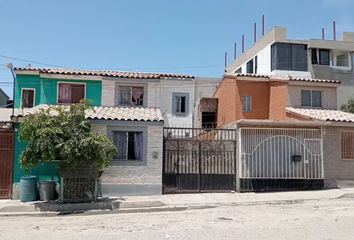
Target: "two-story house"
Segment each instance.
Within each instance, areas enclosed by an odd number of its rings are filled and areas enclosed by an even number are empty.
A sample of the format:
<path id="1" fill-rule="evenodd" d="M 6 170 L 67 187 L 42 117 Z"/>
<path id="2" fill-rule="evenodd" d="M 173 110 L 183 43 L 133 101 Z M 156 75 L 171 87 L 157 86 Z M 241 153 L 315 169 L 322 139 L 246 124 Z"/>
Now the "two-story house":
<path id="1" fill-rule="evenodd" d="M 26 173 L 19 167 L 18 157 L 27 144 L 18 141 L 18 134 L 20 123 L 26 115 L 37 112 L 41 109 L 54 105 L 72 104 L 78 102 L 82 99 L 90 99 L 95 110 L 86 116 L 92 124 L 92 130 L 107 135 L 115 144 L 119 153 L 112 161 L 111 166 L 105 169 L 101 179 L 103 196 L 120 195 L 127 195 L 162 194 L 162 146 L 164 121 L 173 124 L 191 124 L 194 94 L 193 76 L 181 74 L 147 73 L 112 71 L 68 69 L 46 68 L 14 68 L 16 74 L 15 99 L 16 110 L 13 119 L 15 131 L 14 161 L 13 172 L 13 198 L 18 198 L 20 177 Z M 31 169 L 31 174 L 36 175 L 43 179 L 58 179 L 58 172 L 54 162 Z"/>
<path id="2" fill-rule="evenodd" d="M 353 63 L 354 41 L 354 32 L 343 32 L 342 38 L 333 40 L 323 39 L 288 39 L 286 33 L 286 27 L 275 26 L 225 68 L 225 72 L 230 73 L 246 73 L 278 75 L 289 75 L 308 78 L 337 80 L 341 81 L 341 85 L 337 88 L 338 92 L 338 101 L 337 108 L 348 101 L 354 94 L 354 72 Z"/>
<path id="3" fill-rule="evenodd" d="M 226 73 L 213 98 L 217 103 L 217 125 L 222 128 L 236 128 L 238 144 L 238 185 L 242 191 L 272 189 L 297 189 L 331 187 L 344 180 L 354 181 L 354 114 L 347 113 L 337 110 L 337 89 L 340 85 L 340 81 L 297 77 L 291 76 L 264 75 L 241 73 Z"/>

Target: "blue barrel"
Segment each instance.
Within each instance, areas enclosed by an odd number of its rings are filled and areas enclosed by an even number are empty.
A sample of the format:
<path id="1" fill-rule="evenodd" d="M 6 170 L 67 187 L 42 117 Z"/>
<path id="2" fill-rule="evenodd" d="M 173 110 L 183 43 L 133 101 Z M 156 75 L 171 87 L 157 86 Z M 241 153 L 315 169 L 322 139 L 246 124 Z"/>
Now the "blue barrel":
<path id="1" fill-rule="evenodd" d="M 37 184 L 37 177 L 35 176 L 24 176 L 20 178 L 20 201 L 22 202 L 26 202 L 33 201 L 37 200 L 38 193 Z"/>

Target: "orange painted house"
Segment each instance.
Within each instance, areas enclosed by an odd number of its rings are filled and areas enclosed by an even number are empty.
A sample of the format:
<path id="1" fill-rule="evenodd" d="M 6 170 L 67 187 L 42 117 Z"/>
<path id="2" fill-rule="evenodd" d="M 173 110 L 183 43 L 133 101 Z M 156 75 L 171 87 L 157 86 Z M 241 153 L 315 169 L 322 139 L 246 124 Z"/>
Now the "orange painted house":
<path id="1" fill-rule="evenodd" d="M 265 75 L 234 73 L 226 73 L 223 78 L 213 97 L 218 100 L 217 121 L 217 126 L 225 125 L 241 119 L 256 119 L 263 120 L 267 119 L 284 120 L 309 120 L 290 111 L 291 108 L 305 108 L 337 110 L 337 98 L 336 89 L 341 83 L 337 81 L 304 78 L 288 76 Z M 305 98 L 307 93 L 310 93 L 310 97 Z"/>

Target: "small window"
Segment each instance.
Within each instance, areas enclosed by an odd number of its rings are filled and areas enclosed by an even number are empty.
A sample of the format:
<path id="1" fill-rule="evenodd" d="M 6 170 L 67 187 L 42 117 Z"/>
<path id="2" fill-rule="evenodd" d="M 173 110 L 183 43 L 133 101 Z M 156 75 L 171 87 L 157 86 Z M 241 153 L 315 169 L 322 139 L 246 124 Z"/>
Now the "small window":
<path id="1" fill-rule="evenodd" d="M 79 100 L 85 99 L 85 84 L 62 83 L 59 83 L 58 88 L 58 103 L 65 104 L 78 103 L 81 101 Z"/>
<path id="2" fill-rule="evenodd" d="M 144 88 L 142 87 L 135 87 L 123 86 L 119 86 L 118 89 L 118 105 L 121 106 L 143 106 L 143 100 Z"/>
<path id="3" fill-rule="evenodd" d="M 251 111 L 252 99 L 251 95 L 242 95 L 242 111 L 247 112 L 247 111 Z"/>
<path id="4" fill-rule="evenodd" d="M 254 73 L 257 74 L 258 68 L 258 56 L 255 56 L 255 69 Z"/>
<path id="5" fill-rule="evenodd" d="M 247 62 L 246 66 L 247 70 L 247 73 L 253 73 L 254 72 L 253 69 L 254 71 L 253 66 L 253 59 L 251 59 L 251 60 Z"/>
<path id="6" fill-rule="evenodd" d="M 114 156 L 113 160 L 122 161 L 142 161 L 143 159 L 143 133 L 141 132 L 128 132 L 114 131 L 113 134 L 113 140 L 115 145 L 118 150 L 118 156 Z"/>
<path id="7" fill-rule="evenodd" d="M 341 158 L 344 159 L 350 160 L 354 160 L 354 132 L 341 132 Z"/>
<path id="8" fill-rule="evenodd" d="M 348 53 L 342 53 L 344 54 L 340 54 L 336 56 L 336 66 L 340 66 L 347 67 L 349 66 L 349 60 Z"/>
<path id="9" fill-rule="evenodd" d="M 34 107 L 35 91 L 34 89 L 22 89 L 22 94 L 21 107 L 24 108 L 30 108 Z"/>
<path id="10" fill-rule="evenodd" d="M 322 91 L 305 90 L 301 90 L 301 106 L 304 107 L 315 107 L 319 108 L 322 107 Z"/>
<path id="11" fill-rule="evenodd" d="M 322 65 L 330 65 L 330 51 L 327 49 L 319 49 L 319 64 Z"/>
<path id="12" fill-rule="evenodd" d="M 176 113 L 180 113 L 182 114 L 186 113 L 186 97 L 184 96 L 177 96 L 176 99 L 177 97 L 176 104 L 177 104 L 176 107 Z"/>
<path id="13" fill-rule="evenodd" d="M 238 68 L 235 72 L 236 73 L 242 73 L 242 67 Z"/>

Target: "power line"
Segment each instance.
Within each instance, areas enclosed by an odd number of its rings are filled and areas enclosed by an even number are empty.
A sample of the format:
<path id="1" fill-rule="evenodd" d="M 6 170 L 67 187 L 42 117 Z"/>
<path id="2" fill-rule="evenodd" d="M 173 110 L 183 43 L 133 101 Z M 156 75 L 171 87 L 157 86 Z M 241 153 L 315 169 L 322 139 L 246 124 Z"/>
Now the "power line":
<path id="1" fill-rule="evenodd" d="M 0 57 L 1 57 L 14 60 L 30 63 L 33 63 L 43 65 L 54 67 L 64 68 L 66 67 L 51 64 L 39 62 L 29 60 L 13 57 L 2 55 L 0 55 Z M 3 66 L 5 66 L 4 64 Z"/>

